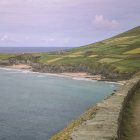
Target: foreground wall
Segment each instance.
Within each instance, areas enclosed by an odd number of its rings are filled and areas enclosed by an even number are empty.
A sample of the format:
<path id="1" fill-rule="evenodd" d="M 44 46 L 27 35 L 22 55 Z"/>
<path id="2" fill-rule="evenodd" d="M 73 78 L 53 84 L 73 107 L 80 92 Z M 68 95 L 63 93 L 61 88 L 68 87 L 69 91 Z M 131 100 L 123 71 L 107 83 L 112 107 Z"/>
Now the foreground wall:
<path id="1" fill-rule="evenodd" d="M 71 138 L 74 140 L 119 140 L 120 136 L 121 126 L 122 115 L 125 108 L 126 103 L 131 99 L 131 97 L 140 86 L 140 79 L 131 79 L 119 90 L 114 93 L 114 95 L 105 100 L 100 103 L 97 104 L 96 109 L 97 107 L 96 113 L 91 120 L 88 120 L 82 123 L 83 124 L 75 128 L 71 134 Z"/>
<path id="2" fill-rule="evenodd" d="M 96 105 L 97 106 L 92 107 L 88 110 L 76 120 L 71 123 L 63 130 L 59 133 L 52 137 L 50 140 L 118 140 L 120 139 L 121 125 L 123 113 L 126 107 L 126 105 L 129 101 L 134 93 L 140 88 L 140 78 L 136 78 L 130 80 L 123 86 L 119 90 L 115 92 L 109 97 Z"/>

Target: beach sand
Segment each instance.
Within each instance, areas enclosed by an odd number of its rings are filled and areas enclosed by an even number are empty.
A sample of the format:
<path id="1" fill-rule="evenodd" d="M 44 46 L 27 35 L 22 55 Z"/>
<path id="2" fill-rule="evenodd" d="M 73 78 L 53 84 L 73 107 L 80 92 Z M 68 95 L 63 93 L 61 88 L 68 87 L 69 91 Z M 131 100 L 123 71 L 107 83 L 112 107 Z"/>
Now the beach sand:
<path id="1" fill-rule="evenodd" d="M 92 80 L 102 80 L 103 77 L 100 75 L 91 75 L 87 73 L 83 72 L 70 73 L 68 72 L 66 73 L 61 73 L 61 75 L 72 77 L 84 78 Z"/>
<path id="2" fill-rule="evenodd" d="M 24 64 L 19 64 L 15 65 L 7 66 L 7 68 L 18 69 L 31 69 L 31 66 Z"/>
<path id="3" fill-rule="evenodd" d="M 73 72 L 75 73 L 70 72 L 66 72 L 64 73 L 56 73 L 57 75 L 70 77 L 75 78 L 79 78 L 92 80 L 96 80 L 100 81 L 105 80 L 105 77 L 104 77 L 100 75 L 92 75 L 88 73 L 84 72 Z M 15 65 L 7 66 L 7 68 L 15 69 L 26 70 L 30 70 L 33 68 L 29 65 L 25 64 L 19 64 Z M 124 84 L 127 82 L 125 81 L 117 81 L 117 83 Z"/>

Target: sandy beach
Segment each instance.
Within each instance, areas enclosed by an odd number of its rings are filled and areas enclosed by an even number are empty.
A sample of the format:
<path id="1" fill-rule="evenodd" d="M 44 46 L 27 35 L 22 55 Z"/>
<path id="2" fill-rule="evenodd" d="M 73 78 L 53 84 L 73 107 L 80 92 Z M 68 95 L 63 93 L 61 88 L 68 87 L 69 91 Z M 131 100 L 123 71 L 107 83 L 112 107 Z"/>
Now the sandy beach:
<path id="1" fill-rule="evenodd" d="M 87 79 L 92 80 L 99 80 L 97 81 L 105 80 L 105 77 L 104 77 L 100 75 L 92 75 L 88 73 L 84 72 L 76 72 L 74 73 L 70 72 L 67 72 L 63 73 L 56 73 L 56 75 L 64 76 L 68 77 L 77 78 Z M 32 70 L 32 67 L 30 65 L 22 64 L 19 64 L 15 65 L 7 66 L 6 68 L 14 69 L 25 70 Z M 124 81 L 117 81 L 117 83 L 123 84 L 122 85 L 126 83 L 125 79 Z"/>
<path id="2" fill-rule="evenodd" d="M 7 68 L 18 69 L 29 69 L 27 70 L 31 69 L 31 66 L 24 64 L 19 64 L 15 65 L 7 66 Z"/>
<path id="3" fill-rule="evenodd" d="M 83 72 L 72 73 L 66 72 L 68 73 L 61 73 L 61 75 L 72 77 L 84 78 L 92 80 L 101 80 L 104 78 L 100 75 L 91 75 L 87 73 Z"/>
<path id="4" fill-rule="evenodd" d="M 100 75 L 91 75 L 85 72 L 78 72 L 74 73 L 70 72 L 67 72 L 63 73 L 56 73 L 63 76 L 71 77 L 75 78 L 73 77 L 80 78 L 84 78 L 92 80 L 101 80 L 104 78 Z M 32 67 L 28 65 L 24 64 L 19 64 L 15 65 L 16 64 L 9 66 L 7 66 L 7 68 L 18 69 L 22 69 L 31 70 Z"/>

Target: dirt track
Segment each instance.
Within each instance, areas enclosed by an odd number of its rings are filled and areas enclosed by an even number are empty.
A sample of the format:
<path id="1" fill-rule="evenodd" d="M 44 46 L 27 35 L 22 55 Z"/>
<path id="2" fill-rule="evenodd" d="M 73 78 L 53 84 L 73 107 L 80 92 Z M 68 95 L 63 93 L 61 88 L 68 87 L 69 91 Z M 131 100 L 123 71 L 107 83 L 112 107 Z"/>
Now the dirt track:
<path id="1" fill-rule="evenodd" d="M 140 89 L 134 96 L 132 99 L 129 103 L 128 108 L 125 113 L 125 115 L 123 119 L 124 119 L 123 124 L 124 122 L 124 126 L 122 134 L 121 140 L 140 140 Z"/>
<path id="2" fill-rule="evenodd" d="M 137 98 L 136 99 L 134 103 L 133 110 L 132 109 L 133 116 L 132 123 L 131 121 L 132 129 L 131 131 L 133 132 L 132 139 L 133 140 L 140 140 L 140 92 L 139 90 L 139 95 L 136 95 Z"/>

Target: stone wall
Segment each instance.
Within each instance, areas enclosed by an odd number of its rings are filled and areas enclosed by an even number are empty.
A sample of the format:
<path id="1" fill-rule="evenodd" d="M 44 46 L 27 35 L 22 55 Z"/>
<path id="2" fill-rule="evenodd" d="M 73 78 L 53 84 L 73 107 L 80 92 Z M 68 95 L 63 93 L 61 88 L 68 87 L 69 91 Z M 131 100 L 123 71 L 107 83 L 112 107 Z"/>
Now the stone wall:
<path id="1" fill-rule="evenodd" d="M 122 119 L 123 113 L 126 108 L 126 105 L 129 101 L 133 95 L 140 87 L 140 78 L 136 78 L 134 79 L 130 79 L 130 80 L 126 82 L 126 84 L 116 91 L 110 96 L 106 99 L 96 105 L 97 106 L 92 107 L 88 110 L 76 120 L 71 123 L 63 130 L 59 133 L 52 137 L 50 140 L 120 140 L 121 126 Z"/>
<path id="2" fill-rule="evenodd" d="M 96 113 L 91 120 L 88 120 L 84 122 L 79 126 L 73 129 L 73 131 L 71 134 L 71 138 L 74 140 L 119 140 L 120 138 L 121 124 L 123 112 L 127 103 L 131 98 L 131 97 L 140 86 L 140 79 L 138 78 L 136 79 L 132 79 L 127 82 L 121 89 L 113 93 L 113 96 L 111 96 L 107 99 L 102 101 L 102 102 L 97 104 L 96 107 L 97 108 Z"/>

